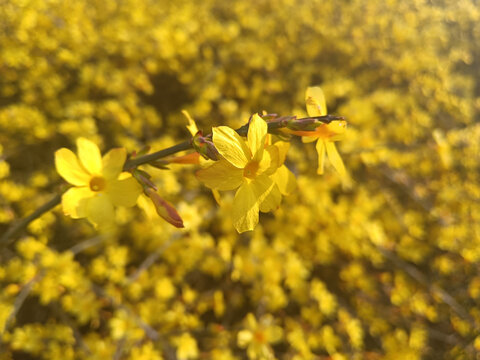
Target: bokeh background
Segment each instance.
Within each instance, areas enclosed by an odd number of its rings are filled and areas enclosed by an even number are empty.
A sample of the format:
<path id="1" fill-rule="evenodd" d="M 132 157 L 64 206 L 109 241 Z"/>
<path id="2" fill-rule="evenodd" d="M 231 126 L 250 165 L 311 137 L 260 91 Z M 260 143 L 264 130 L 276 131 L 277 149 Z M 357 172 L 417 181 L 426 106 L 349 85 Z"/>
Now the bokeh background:
<path id="1" fill-rule="evenodd" d="M 351 189 L 344 188 L 331 165 L 318 177 L 315 146 L 293 140 L 286 165 L 297 175 L 298 189 L 272 214 L 263 214 L 254 232 L 237 235 L 229 217 L 232 195 L 224 195 L 222 208 L 195 178 L 195 166 L 172 166 L 170 171 L 150 169 L 163 197 L 175 204 L 187 227 L 180 231 L 146 210 L 118 210 L 116 234 L 100 234 L 86 221 L 66 218 L 59 207 L 29 224 L 27 231 L 0 245 L 0 359 L 334 359 L 477 359 L 480 348 L 480 204 L 479 166 L 480 134 L 480 10 L 478 0 L 305 1 L 301 0 L 176 0 L 1 0 L 0 5 L 0 234 L 67 187 L 54 170 L 53 153 L 62 146 L 74 149 L 77 136 L 94 140 L 104 151 L 121 145 L 131 151 L 150 145 L 156 151 L 189 138 L 181 111 L 186 108 L 206 134 L 215 125 L 241 126 L 253 112 L 266 111 L 283 115 L 304 114 L 304 92 L 307 86 L 320 85 L 326 94 L 329 113 L 346 116 L 349 124 L 346 140 L 336 144 L 355 183 Z"/>

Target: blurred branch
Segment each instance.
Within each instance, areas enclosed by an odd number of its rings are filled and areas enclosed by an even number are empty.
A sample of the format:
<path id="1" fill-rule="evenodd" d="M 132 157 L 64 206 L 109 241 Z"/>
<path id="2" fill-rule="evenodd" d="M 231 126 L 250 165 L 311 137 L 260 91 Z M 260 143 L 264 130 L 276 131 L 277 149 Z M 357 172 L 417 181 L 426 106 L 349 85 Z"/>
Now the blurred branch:
<path id="1" fill-rule="evenodd" d="M 172 245 L 174 241 L 180 238 L 172 236 L 171 238 L 158 249 L 154 252 L 145 258 L 145 259 L 134 273 L 129 276 L 126 281 L 126 285 L 136 281 L 144 271 L 145 271 L 156 262 L 159 257 Z"/>
<path id="2" fill-rule="evenodd" d="M 437 285 L 431 283 L 425 275 L 414 266 L 406 262 L 391 251 L 378 247 L 378 249 L 382 254 L 382 255 L 388 259 L 398 267 L 405 271 L 409 276 L 428 289 L 432 294 L 436 294 L 440 299 L 452 309 L 454 313 L 468 322 L 473 328 L 478 330 L 478 326 L 476 325 L 474 320 L 466 310 L 447 292 Z"/>
<path id="3" fill-rule="evenodd" d="M 49 201 L 43 205 L 38 208 L 33 212 L 31 214 L 15 223 L 4 233 L 0 239 L 0 244 L 8 245 L 13 241 L 13 237 L 16 235 L 32 221 L 39 217 L 45 213 L 52 209 L 60 203 L 62 194 L 57 194 Z"/>
<path id="4" fill-rule="evenodd" d="M 116 301 L 112 296 L 108 295 L 104 289 L 98 285 L 92 284 L 92 290 L 97 296 L 102 297 L 108 299 L 111 304 L 115 307 L 120 309 L 126 312 L 130 316 L 134 319 L 138 326 L 143 330 L 145 334 L 150 340 L 155 341 L 160 340 L 160 335 L 155 329 L 145 322 L 130 309 L 126 306 Z"/>
<path id="5" fill-rule="evenodd" d="M 45 274 L 42 270 L 24 285 L 15 300 L 13 306 L 12 310 L 8 317 L 0 334 L 0 345 L 1 343 L 1 335 L 5 333 L 12 322 L 20 310 L 23 304 L 32 290 L 34 285 L 43 278 Z"/>
<path id="6" fill-rule="evenodd" d="M 103 241 L 105 240 L 106 236 L 104 235 L 99 235 L 83 241 L 71 247 L 68 251 L 72 252 L 75 255 L 87 249 L 95 246 L 99 244 Z"/>

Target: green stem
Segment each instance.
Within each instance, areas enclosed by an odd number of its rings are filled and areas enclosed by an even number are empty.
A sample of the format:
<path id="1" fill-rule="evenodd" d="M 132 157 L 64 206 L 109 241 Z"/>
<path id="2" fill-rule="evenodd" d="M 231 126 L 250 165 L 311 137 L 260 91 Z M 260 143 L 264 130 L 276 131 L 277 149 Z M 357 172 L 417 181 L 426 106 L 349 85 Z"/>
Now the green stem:
<path id="1" fill-rule="evenodd" d="M 11 226 L 0 238 L 0 244 L 9 245 L 14 239 L 8 240 L 16 235 L 31 222 L 56 206 L 61 203 L 62 194 L 58 194 L 48 202 L 37 209 L 32 213 Z M 125 164 L 123 170 L 130 170 L 144 164 L 193 148 L 190 140 L 188 140 L 173 146 L 156 152 L 128 160 Z M 286 116 L 277 118 L 270 122 L 268 122 L 268 132 L 274 132 L 278 129 L 286 127 L 288 123 L 288 121 L 295 120 L 301 121 L 310 120 L 323 123 L 329 123 L 335 120 L 343 120 L 343 117 L 331 115 L 324 115 L 326 116 L 310 117 L 297 119 L 293 116 Z M 247 124 L 235 130 L 240 136 L 246 136 L 249 128 L 249 124 Z"/>

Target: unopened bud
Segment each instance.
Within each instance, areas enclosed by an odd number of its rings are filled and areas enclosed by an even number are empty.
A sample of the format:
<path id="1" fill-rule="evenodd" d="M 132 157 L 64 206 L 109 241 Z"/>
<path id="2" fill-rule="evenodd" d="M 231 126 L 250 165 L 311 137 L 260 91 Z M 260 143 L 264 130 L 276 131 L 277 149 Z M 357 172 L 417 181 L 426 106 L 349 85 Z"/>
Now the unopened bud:
<path id="1" fill-rule="evenodd" d="M 156 209 L 158 215 L 166 221 L 174 226 L 178 228 L 183 228 L 184 226 L 182 219 L 172 204 L 160 197 L 156 191 L 152 188 L 146 188 L 145 191 L 146 195 L 150 198 Z"/>
<path id="2" fill-rule="evenodd" d="M 217 160 L 219 159 L 219 155 L 218 151 L 212 141 L 208 138 L 203 136 L 200 130 L 192 139 L 192 145 L 195 150 L 206 159 Z"/>

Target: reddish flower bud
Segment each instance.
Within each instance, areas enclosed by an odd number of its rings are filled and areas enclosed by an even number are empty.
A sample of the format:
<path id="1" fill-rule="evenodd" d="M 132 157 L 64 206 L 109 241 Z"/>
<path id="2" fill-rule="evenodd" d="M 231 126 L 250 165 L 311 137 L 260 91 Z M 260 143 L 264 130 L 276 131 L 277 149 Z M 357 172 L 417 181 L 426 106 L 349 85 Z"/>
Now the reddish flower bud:
<path id="1" fill-rule="evenodd" d="M 160 197 L 156 191 L 152 188 L 148 188 L 144 190 L 146 194 L 151 200 L 154 205 L 159 216 L 169 223 L 178 228 L 183 228 L 184 226 L 182 219 L 172 204 Z"/>

